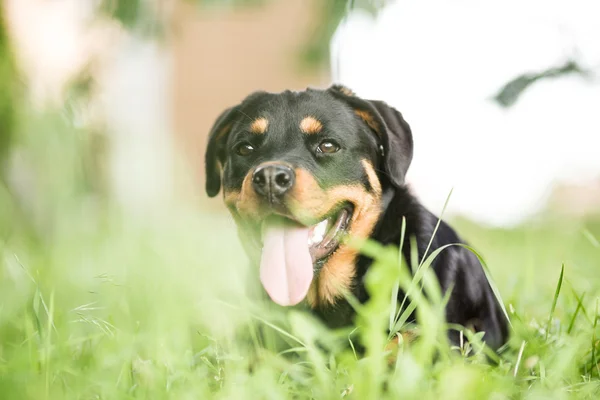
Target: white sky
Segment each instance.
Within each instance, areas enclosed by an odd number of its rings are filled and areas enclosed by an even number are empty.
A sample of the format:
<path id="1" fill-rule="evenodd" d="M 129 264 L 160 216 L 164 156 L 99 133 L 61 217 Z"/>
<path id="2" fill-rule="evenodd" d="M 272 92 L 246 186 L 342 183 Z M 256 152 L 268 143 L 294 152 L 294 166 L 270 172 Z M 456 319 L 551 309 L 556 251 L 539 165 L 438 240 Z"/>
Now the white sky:
<path id="1" fill-rule="evenodd" d="M 592 0 L 559 1 L 475 0 L 401 0 L 390 5 L 375 19 L 355 11 L 339 29 L 332 41 L 333 79 L 352 88 L 359 96 L 384 100 L 401 111 L 413 129 L 415 152 L 408 179 L 415 192 L 432 211 L 439 214 L 450 189 L 454 190 L 448 210 L 453 213 L 462 213 L 481 222 L 502 225 L 518 222 L 543 205 L 544 198 L 554 178 L 572 181 L 590 179 L 600 174 L 600 23 L 600 2 Z M 576 76 L 545 80 L 531 86 L 511 109 L 502 109 L 489 99 L 507 82 L 523 72 L 534 72 L 563 62 L 572 55 L 585 67 L 594 68 L 597 79 L 590 82 Z"/>

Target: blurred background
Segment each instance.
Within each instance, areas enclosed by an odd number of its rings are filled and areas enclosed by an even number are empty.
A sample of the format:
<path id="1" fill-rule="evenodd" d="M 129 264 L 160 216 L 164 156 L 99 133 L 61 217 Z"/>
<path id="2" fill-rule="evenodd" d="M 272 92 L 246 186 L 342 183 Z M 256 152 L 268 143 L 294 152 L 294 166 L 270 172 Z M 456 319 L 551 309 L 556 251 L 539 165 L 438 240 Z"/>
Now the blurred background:
<path id="1" fill-rule="evenodd" d="M 511 226 L 548 209 L 573 214 L 593 212 L 600 204 L 600 157 L 596 157 L 600 127 L 596 112 L 600 99 L 599 85 L 600 49 L 593 38 L 600 37 L 600 28 L 593 16 L 599 11 L 595 1 L 580 0 L 568 6 L 562 1 L 490 2 L 484 6 L 474 1 L 422 1 L 418 5 L 403 1 L 233 0 L 229 1 L 187 0 L 78 1 L 4 0 L 5 41 L 23 84 L 20 95 L 37 110 L 67 107 L 72 124 L 95 133 L 102 146 L 106 189 L 134 210 L 160 207 L 174 195 L 192 196 L 198 204 L 224 211 L 220 201 L 207 201 L 203 193 L 203 155 L 208 131 L 219 112 L 256 90 L 278 91 L 343 83 L 365 97 L 385 100 L 405 114 L 415 135 L 415 155 L 408 179 L 413 189 L 433 211 L 439 213 L 450 190 L 454 189 L 447 214 L 460 214 L 484 224 Z"/>
<path id="2" fill-rule="evenodd" d="M 461 234 L 484 256 L 521 337 L 530 344 L 525 353 L 532 352 L 546 322 L 561 266 L 565 265 L 565 294 L 560 299 L 554 317 L 570 322 L 569 330 L 597 320 L 585 310 L 598 310 L 600 234 L 600 45 L 599 2 L 592 0 L 553 1 L 387 0 L 2 0 L 0 11 L 0 392 L 10 397 L 110 398 L 145 390 L 152 394 L 196 388 L 195 398 L 222 388 L 223 399 L 248 396 L 234 380 L 223 383 L 223 372 L 246 379 L 247 386 L 272 398 L 291 389 L 317 391 L 308 378 L 320 371 L 291 371 L 277 352 L 254 365 L 244 342 L 233 340 L 238 327 L 257 344 L 254 330 L 246 325 L 253 314 L 289 327 L 288 320 L 267 304 L 257 311 L 247 298 L 250 287 L 259 288 L 256 271 L 249 271 L 232 222 L 220 199 L 208 199 L 204 192 L 204 153 L 209 129 L 220 112 L 255 90 L 278 91 L 343 83 L 362 97 L 384 100 L 401 111 L 412 127 L 416 151 L 407 179 L 413 191 L 438 216 L 453 189 L 446 212 Z M 342 373 L 320 381 L 318 390 L 343 392 L 351 382 Z M 572 365 L 575 377 L 580 360 L 588 372 L 589 353 L 555 361 L 558 366 Z M 290 332 L 301 335 L 314 329 L 295 320 Z M 366 370 L 358 363 L 349 369 L 361 377 Z"/>
<path id="3" fill-rule="evenodd" d="M 21 94 L 38 110 L 68 108 L 70 121 L 80 128 L 93 131 L 101 145 L 105 188 L 124 205 L 135 210 L 159 208 L 173 196 L 193 196 L 196 202 L 224 211 L 220 201 L 206 202 L 204 192 L 204 153 L 208 132 L 217 115 L 225 108 L 238 102 L 254 90 L 263 89 L 272 91 L 328 85 L 331 79 L 327 61 L 328 43 L 334 21 L 338 21 L 344 9 L 338 2 L 303 1 L 154 1 L 6 0 L 4 6 L 4 27 L 24 86 Z"/>

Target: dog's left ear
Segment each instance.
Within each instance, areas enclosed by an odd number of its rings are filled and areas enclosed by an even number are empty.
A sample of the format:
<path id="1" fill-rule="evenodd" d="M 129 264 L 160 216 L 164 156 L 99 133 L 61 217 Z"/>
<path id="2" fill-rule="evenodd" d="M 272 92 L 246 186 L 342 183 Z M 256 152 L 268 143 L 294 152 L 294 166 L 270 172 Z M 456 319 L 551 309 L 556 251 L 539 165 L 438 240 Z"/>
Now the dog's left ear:
<path id="1" fill-rule="evenodd" d="M 328 89 L 335 97 L 343 101 L 353 108 L 355 114 L 365 122 L 378 137 L 383 148 L 383 169 L 387 173 L 392 184 L 397 187 L 404 186 L 405 177 L 413 157 L 413 142 L 412 133 L 409 125 L 404 119 L 400 112 L 381 101 L 371 100 L 365 100 L 358 97 L 349 89 L 341 85 L 334 85 Z"/>

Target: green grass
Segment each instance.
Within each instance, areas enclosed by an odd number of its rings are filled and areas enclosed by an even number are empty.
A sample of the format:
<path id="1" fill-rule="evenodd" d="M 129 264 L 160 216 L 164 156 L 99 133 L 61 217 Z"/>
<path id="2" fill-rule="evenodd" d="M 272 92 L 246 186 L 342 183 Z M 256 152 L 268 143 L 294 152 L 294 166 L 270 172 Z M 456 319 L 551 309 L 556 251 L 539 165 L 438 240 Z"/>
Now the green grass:
<path id="1" fill-rule="evenodd" d="M 499 399 L 598 398 L 600 391 L 600 329 L 598 325 L 600 302 L 600 218 L 570 219 L 548 215 L 514 229 L 489 229 L 460 219 L 454 225 L 484 259 L 503 298 L 512 322 L 512 338 L 495 365 L 487 363 L 476 336 L 458 351 L 450 351 L 441 317 L 444 300 L 424 262 L 421 267 L 422 285 L 415 285 L 405 305 L 414 306 L 422 319 L 419 341 L 401 346 L 397 359 L 388 365 L 389 354 L 384 351 L 390 326 L 408 329 L 391 294 L 412 284 L 400 267 L 397 249 L 367 244 L 363 250 L 378 257 L 366 281 L 373 300 L 357 308 L 358 326 L 338 331 L 328 331 L 302 308 L 284 309 L 254 298 L 259 286 L 256 272 L 249 268 L 229 216 L 176 203 L 151 216 L 125 213 L 113 204 L 90 197 L 82 176 L 77 141 L 62 124 L 32 122 L 17 144 L 36 189 L 21 202 L 0 185 L 0 399 L 158 399 L 162 398 L 185 399 L 384 399 Z M 353 348 L 358 339 L 365 343 L 366 356 L 358 356 Z M 420 287 L 430 295 L 427 302 Z"/>

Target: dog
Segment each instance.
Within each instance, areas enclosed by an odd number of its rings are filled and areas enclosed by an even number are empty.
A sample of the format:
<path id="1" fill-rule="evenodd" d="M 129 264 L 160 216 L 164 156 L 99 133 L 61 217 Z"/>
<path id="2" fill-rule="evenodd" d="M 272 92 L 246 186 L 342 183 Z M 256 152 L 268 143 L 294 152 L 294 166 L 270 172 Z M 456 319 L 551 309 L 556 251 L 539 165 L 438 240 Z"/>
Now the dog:
<path id="1" fill-rule="evenodd" d="M 405 177 L 412 161 L 413 141 L 411 129 L 400 112 L 381 101 L 361 99 L 345 86 L 335 84 L 328 88 L 274 93 L 259 91 L 251 94 L 239 104 L 222 112 L 212 127 L 205 156 L 207 195 L 214 198 L 222 189 L 224 202 L 234 219 L 244 250 L 258 270 L 263 289 L 273 301 L 283 306 L 292 306 L 304 301 L 331 329 L 353 324 L 354 312 L 343 293 L 350 293 L 361 303 L 369 299 L 363 280 L 373 260 L 362 255 L 344 240 L 348 235 L 360 239 L 372 239 L 384 245 L 399 245 L 403 216 L 406 222 L 403 255 L 409 261 L 411 252 L 411 237 L 415 238 L 420 261 L 433 235 L 430 253 L 447 244 L 464 243 L 450 226 L 442 220 L 434 236 L 438 218 L 419 203 L 406 186 Z M 438 255 L 431 266 L 443 292 L 451 290 L 445 311 L 448 323 L 472 326 L 477 332 L 484 332 L 484 342 L 496 350 L 508 340 L 507 320 L 477 257 L 465 247 L 449 246 Z M 450 342 L 458 344 L 458 332 L 449 332 Z"/>

